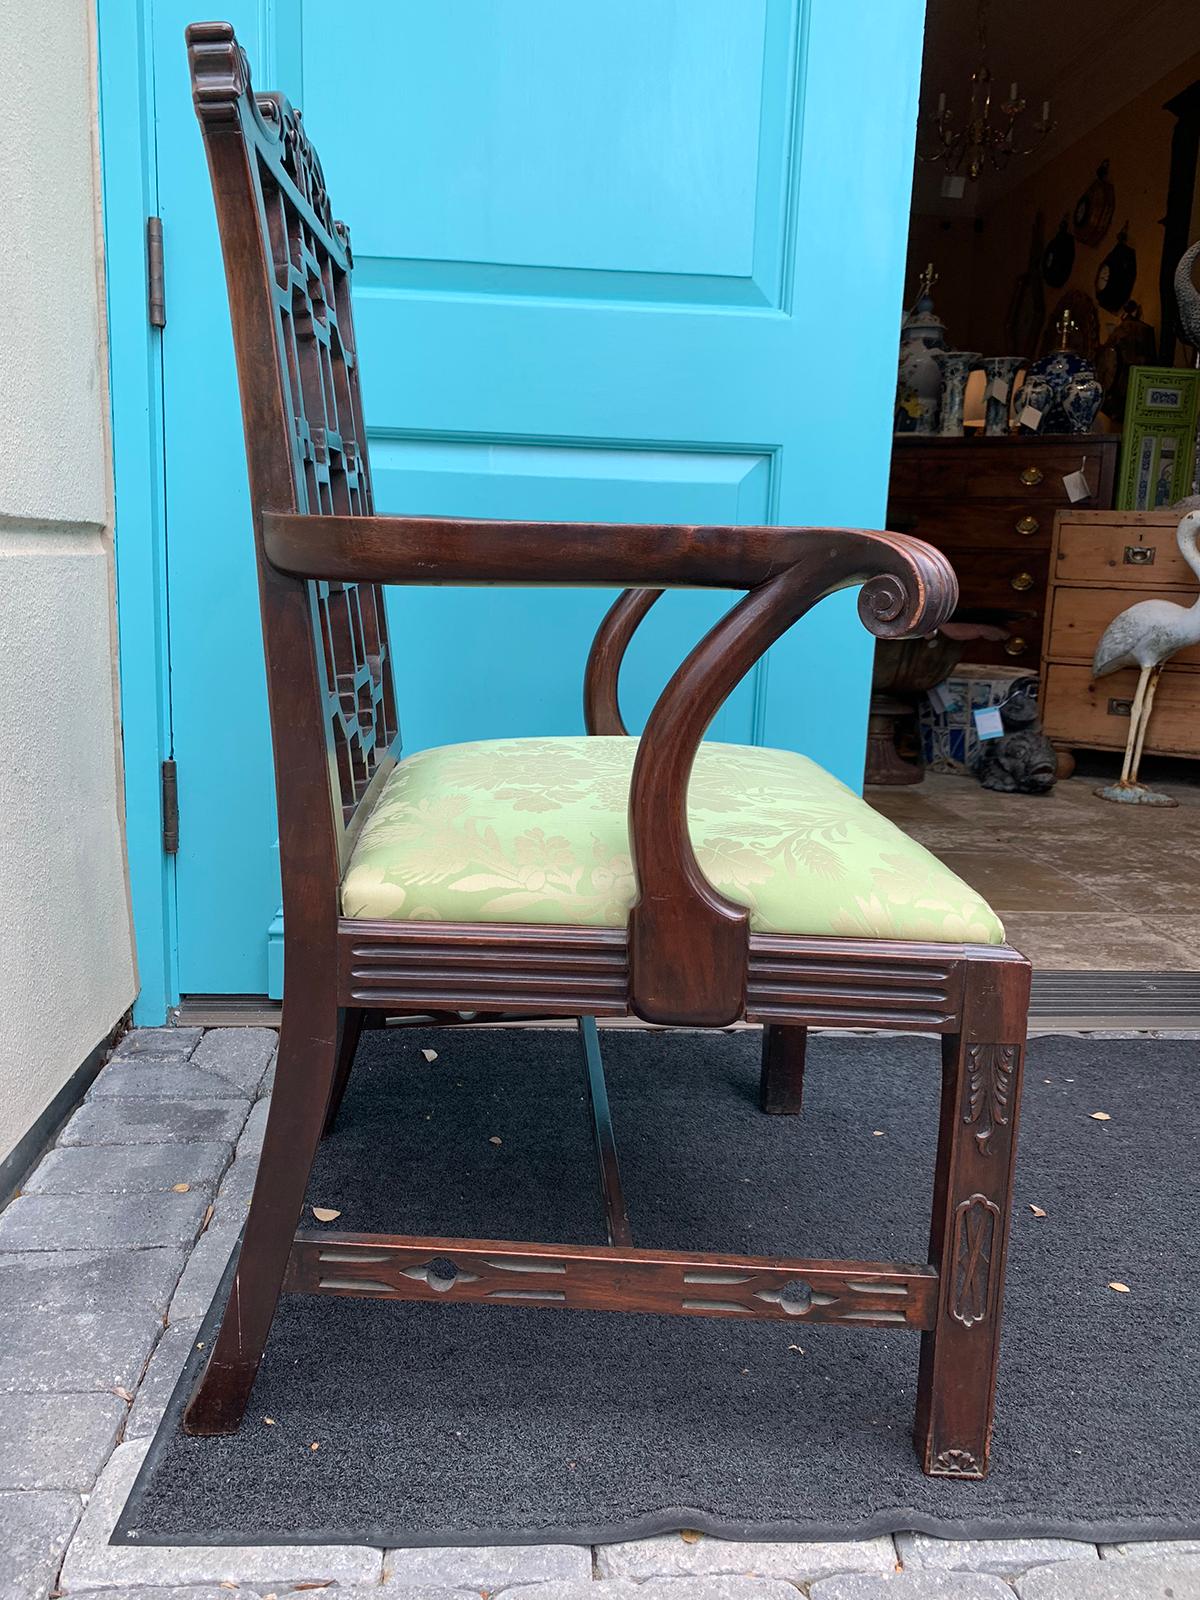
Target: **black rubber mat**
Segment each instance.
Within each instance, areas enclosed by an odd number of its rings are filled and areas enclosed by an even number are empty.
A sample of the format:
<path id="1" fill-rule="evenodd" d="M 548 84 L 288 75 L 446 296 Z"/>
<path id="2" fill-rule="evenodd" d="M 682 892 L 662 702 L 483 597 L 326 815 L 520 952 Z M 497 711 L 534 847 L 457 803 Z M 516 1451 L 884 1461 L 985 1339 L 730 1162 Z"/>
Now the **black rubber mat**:
<path id="1" fill-rule="evenodd" d="M 1045 1037 L 1030 1046 L 992 1473 L 984 1483 L 926 1479 L 910 1443 L 919 1336 L 905 1331 L 518 1308 L 407 1305 L 315 1296 L 283 1300 L 242 1431 L 224 1439 L 185 1439 L 177 1421 L 195 1372 L 186 1372 L 116 1533 L 118 1543 L 347 1542 L 386 1545 L 601 1541 L 687 1527 L 738 1538 L 837 1538 L 908 1529 L 958 1536 L 1055 1535 L 1101 1540 L 1200 1535 L 1200 1217 L 1197 1199 L 1198 1042 Z M 757 1035 L 616 1030 L 601 1034 L 636 1244 L 902 1261 L 925 1259 L 939 1069 L 934 1040 L 814 1037 L 801 1118 L 765 1117 L 756 1109 Z M 308 1202 L 341 1210 L 337 1229 L 603 1243 L 577 1041 L 567 1030 L 429 1030 L 367 1035 L 337 1131 L 320 1149 Z"/>

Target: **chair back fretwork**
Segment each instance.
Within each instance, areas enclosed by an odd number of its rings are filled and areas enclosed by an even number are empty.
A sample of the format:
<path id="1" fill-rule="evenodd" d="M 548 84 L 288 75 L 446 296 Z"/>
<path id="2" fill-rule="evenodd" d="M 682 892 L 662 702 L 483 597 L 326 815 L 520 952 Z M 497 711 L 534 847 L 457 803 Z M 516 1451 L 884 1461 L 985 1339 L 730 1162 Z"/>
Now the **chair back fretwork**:
<path id="1" fill-rule="evenodd" d="M 253 506 L 270 505 L 290 480 L 292 510 L 368 516 L 374 507 L 351 304 L 352 255 L 346 226 L 334 220 L 320 162 L 297 111 L 279 94 L 253 92 L 246 58 L 227 23 L 195 24 L 187 33 L 195 97 L 208 150 L 226 269 L 244 412 L 257 431 L 248 455 Z M 332 817 L 339 858 L 346 856 L 358 804 L 392 757 L 399 733 L 382 588 L 366 583 L 315 581 L 306 583 L 318 704 L 315 709 L 328 768 Z M 272 571 L 263 582 L 269 697 L 278 759 L 281 719 L 297 716 L 293 661 L 272 659 L 270 594 L 285 580 Z M 268 326 L 277 372 L 260 371 L 254 352 Z M 239 136 L 245 165 L 231 159 L 230 136 Z M 259 514 L 255 511 L 260 577 L 264 571 Z"/>

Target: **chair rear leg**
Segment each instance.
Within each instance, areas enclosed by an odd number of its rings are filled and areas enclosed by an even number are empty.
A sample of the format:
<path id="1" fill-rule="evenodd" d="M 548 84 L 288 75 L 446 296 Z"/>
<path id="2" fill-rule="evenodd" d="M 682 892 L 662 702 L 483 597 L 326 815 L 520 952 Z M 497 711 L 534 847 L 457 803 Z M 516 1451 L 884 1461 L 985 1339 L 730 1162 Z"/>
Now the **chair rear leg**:
<path id="1" fill-rule="evenodd" d="M 999 1343 L 1006 1253 L 1030 981 L 1029 963 L 1010 958 L 1004 961 L 981 959 L 967 962 L 961 1033 L 943 1037 L 942 1093 L 929 1260 L 939 1269 L 937 1321 L 922 1337 L 914 1441 L 926 1474 L 981 1479 L 988 1467 Z"/>
<path id="2" fill-rule="evenodd" d="M 329 1134 L 334 1126 L 348 1085 L 358 1045 L 360 1041 L 367 1012 L 360 1008 L 345 1008 L 339 1013 L 340 1027 L 336 1069 L 329 1097 L 329 1103 L 322 1131 L 322 1136 Z"/>
<path id="3" fill-rule="evenodd" d="M 228 1302 L 212 1352 L 184 1413 L 184 1432 L 205 1436 L 235 1432 L 241 1423 L 270 1330 L 300 1214 L 312 1162 L 326 1118 L 338 1060 L 337 1008 L 321 979 L 306 992 L 303 984 L 286 983 L 277 1067 L 259 1167 Z"/>
<path id="4" fill-rule="evenodd" d="M 763 1029 L 762 1063 L 760 1081 L 760 1109 L 767 1114 L 798 1114 L 802 1108 L 804 1072 L 808 1029 L 801 1025 L 766 1024 Z"/>

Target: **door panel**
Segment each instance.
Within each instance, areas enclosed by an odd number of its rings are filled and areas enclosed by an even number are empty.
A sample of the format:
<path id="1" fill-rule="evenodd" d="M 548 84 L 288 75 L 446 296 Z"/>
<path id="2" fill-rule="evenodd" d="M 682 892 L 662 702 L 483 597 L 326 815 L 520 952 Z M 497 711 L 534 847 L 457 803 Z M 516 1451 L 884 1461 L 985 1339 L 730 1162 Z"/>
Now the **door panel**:
<path id="1" fill-rule="evenodd" d="M 230 7 L 262 87 L 281 87 L 302 106 L 355 251 L 356 319 L 378 502 L 383 510 L 518 518 L 880 524 L 883 512 L 922 15 L 921 0 L 606 0 L 442 0 L 437 6 L 349 0 L 339 8 L 245 0 Z M 174 732 L 182 808 L 177 877 L 181 990 L 259 992 L 266 984 L 267 931 L 278 902 L 269 754 L 238 417 L 212 206 L 185 78 L 182 0 L 155 0 L 157 131 L 167 259 L 167 500 Z M 585 650 L 610 594 L 599 591 L 414 589 L 389 596 L 405 748 L 490 735 L 579 730 Z M 871 649 L 848 596 L 835 596 L 792 632 L 730 698 L 709 736 L 801 747 L 852 783 L 859 782 Z M 630 726 L 639 726 L 673 667 L 733 597 L 677 592 L 661 601 L 630 651 L 622 696 Z"/>

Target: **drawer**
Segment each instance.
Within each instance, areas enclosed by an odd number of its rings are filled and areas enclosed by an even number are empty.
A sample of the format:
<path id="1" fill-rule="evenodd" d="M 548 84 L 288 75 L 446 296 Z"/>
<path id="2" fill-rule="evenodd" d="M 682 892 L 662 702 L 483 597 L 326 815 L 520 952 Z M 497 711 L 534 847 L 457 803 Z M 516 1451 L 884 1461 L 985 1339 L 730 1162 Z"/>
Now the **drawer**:
<path id="1" fill-rule="evenodd" d="M 1058 508 L 1071 505 L 1062 479 L 1083 467 L 1094 497 L 1099 491 L 1103 480 L 1105 457 L 1096 446 L 1071 445 L 1064 441 L 1063 447 L 1023 449 L 1017 444 L 1000 452 L 981 451 L 972 461 L 963 491 L 972 498 L 1011 498 L 1024 502 L 1035 500 Z M 1086 506 L 1093 501 L 1085 500 L 1076 504 Z"/>
<path id="2" fill-rule="evenodd" d="M 1064 520 L 1060 527 L 1055 582 L 1095 582 L 1153 591 L 1176 585 L 1190 591 L 1190 597 L 1174 597 L 1187 604 L 1197 594 L 1197 580 L 1180 555 L 1176 543 L 1174 525 L 1107 522 L 1099 518 L 1083 522 Z"/>
<path id="3" fill-rule="evenodd" d="M 1023 548 L 982 550 L 946 548 L 959 581 L 961 606 L 992 606 L 1042 612 L 1044 605 L 1049 562 L 1047 552 Z"/>
<path id="4" fill-rule="evenodd" d="M 1129 733 L 1129 713 L 1139 674 L 1134 670 L 1122 671 L 1093 682 L 1088 666 L 1055 663 L 1048 667 L 1040 702 L 1045 733 L 1059 743 L 1101 748 L 1123 749 Z M 1145 749 L 1153 753 L 1200 755 L 1200 672 L 1169 667 L 1159 682 Z"/>
<path id="5" fill-rule="evenodd" d="M 1050 548 L 1055 507 L 1025 504 L 1009 500 L 935 501 L 905 500 L 893 493 L 888 512 L 888 526 L 892 531 L 912 534 L 944 550 L 971 549 L 993 550 L 999 546 L 1020 547 L 1026 545 L 1046 553 Z"/>
<path id="6" fill-rule="evenodd" d="M 1011 667 L 1024 667 L 1035 673 L 1038 669 L 1042 634 L 1041 616 L 1034 612 L 1007 611 L 995 619 L 1009 630 L 1009 638 L 999 642 L 974 641 L 967 645 L 963 660 L 972 664 L 999 664 Z M 972 610 L 971 604 L 967 604 L 963 609 Z"/>
<path id="7" fill-rule="evenodd" d="M 1074 659 L 1090 663 L 1094 656 L 1095 648 L 1104 630 L 1113 619 L 1130 605 L 1144 599 L 1157 598 L 1179 601 L 1179 593 L 1093 588 L 1057 586 L 1052 590 L 1052 612 L 1046 654 L 1051 660 Z M 1200 667 L 1200 644 L 1177 653 L 1171 661 L 1179 665 Z"/>

